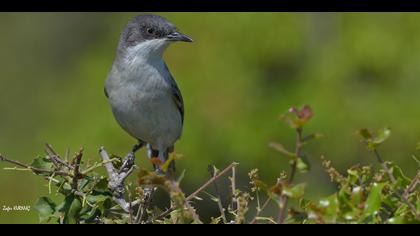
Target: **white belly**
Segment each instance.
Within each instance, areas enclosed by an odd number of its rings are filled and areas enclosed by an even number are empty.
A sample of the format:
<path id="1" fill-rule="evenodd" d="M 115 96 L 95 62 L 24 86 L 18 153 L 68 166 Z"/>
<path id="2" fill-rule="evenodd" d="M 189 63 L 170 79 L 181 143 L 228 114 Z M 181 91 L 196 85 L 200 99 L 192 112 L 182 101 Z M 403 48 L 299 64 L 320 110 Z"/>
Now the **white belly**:
<path id="1" fill-rule="evenodd" d="M 172 146 L 181 135 L 182 131 L 182 120 L 181 115 L 174 103 L 170 93 L 164 89 L 153 89 L 154 92 L 149 91 L 145 88 L 140 89 L 133 86 L 124 86 L 120 92 L 114 93 L 110 96 L 110 101 L 113 113 L 116 119 L 122 128 L 132 136 L 148 143 L 155 149 L 166 148 Z"/>

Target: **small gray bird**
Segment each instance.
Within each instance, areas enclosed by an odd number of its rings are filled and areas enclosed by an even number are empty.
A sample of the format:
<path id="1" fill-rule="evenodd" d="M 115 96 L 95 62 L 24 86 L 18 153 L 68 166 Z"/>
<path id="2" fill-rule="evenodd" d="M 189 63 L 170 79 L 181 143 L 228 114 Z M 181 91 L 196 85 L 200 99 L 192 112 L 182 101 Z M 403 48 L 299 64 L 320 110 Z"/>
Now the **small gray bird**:
<path id="1" fill-rule="evenodd" d="M 168 160 L 168 154 L 173 151 L 175 142 L 180 138 L 183 129 L 184 113 L 183 99 L 180 91 L 167 66 L 162 57 L 164 52 L 169 45 L 177 41 L 192 42 L 191 38 L 179 32 L 174 25 L 161 16 L 153 15 L 139 15 L 130 20 L 122 32 L 113 66 L 105 84 L 105 93 L 110 103 L 113 114 L 120 126 L 129 134 L 139 141 L 133 148 L 134 153 L 143 146 L 147 144 L 149 158 L 157 158 L 162 164 Z M 176 170 L 172 160 L 167 171 L 172 173 Z M 157 172 L 163 172 L 159 165 L 154 165 Z"/>

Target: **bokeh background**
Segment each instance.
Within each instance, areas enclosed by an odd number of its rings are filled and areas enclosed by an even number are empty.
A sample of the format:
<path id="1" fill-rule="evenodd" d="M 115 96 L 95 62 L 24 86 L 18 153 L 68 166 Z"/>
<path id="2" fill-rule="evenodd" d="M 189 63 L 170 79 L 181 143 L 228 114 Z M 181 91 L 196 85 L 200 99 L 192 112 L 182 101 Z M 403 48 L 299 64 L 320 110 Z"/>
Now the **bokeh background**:
<path id="1" fill-rule="evenodd" d="M 157 13 L 167 18 L 196 41 L 192 44 L 179 43 L 170 47 L 164 56 L 184 96 L 186 113 L 184 133 L 175 150 L 185 156 L 178 163 L 178 170 L 186 170 L 182 188 L 189 193 L 208 178 L 207 167 L 212 163 L 222 168 L 233 161 L 239 162 L 239 188 L 247 184 L 247 171 L 259 167 L 261 178 L 273 184 L 281 171 L 288 170 L 287 160 L 268 147 L 268 142 L 277 141 L 293 149 L 294 132 L 278 120 L 279 115 L 294 105 L 310 104 L 315 112 L 315 116 L 308 126 L 306 132 L 322 132 L 326 137 L 306 147 L 313 170 L 299 177 L 297 181 L 307 181 L 309 196 L 315 197 L 329 194 L 334 188 L 320 165 L 320 156 L 325 155 L 341 171 L 356 163 L 375 164 L 374 160 L 360 143 L 354 132 L 361 127 L 381 128 L 388 125 L 394 131 L 391 138 L 381 149 L 385 158 L 396 162 L 406 170 L 407 175 L 413 176 L 417 166 L 410 156 L 418 154 L 415 147 L 420 138 L 419 77 L 420 73 L 420 14 L 412 13 Z M 123 155 L 133 146 L 134 140 L 122 131 L 114 120 L 103 92 L 103 86 L 113 60 L 120 33 L 125 23 L 137 13 L 0 13 L 0 152 L 10 158 L 26 162 L 43 153 L 43 143 L 48 142 L 63 154 L 67 145 L 74 152 L 81 146 L 85 147 L 87 159 L 100 160 L 96 150 L 103 144 L 111 153 Z M 39 196 L 48 194 L 46 183 L 41 179 L 27 172 L 16 172 L 0 170 L 0 206 L 32 205 Z M 38 223 L 37 212 L 33 209 L 29 212 L 0 212 L 0 223 Z M 212 201 L 207 201 L 198 209 L 206 216 L 217 215 L 217 208 Z M 150 168 L 143 151 L 137 155 L 138 164 Z M 7 163 L 0 163 L 1 168 L 8 167 Z"/>

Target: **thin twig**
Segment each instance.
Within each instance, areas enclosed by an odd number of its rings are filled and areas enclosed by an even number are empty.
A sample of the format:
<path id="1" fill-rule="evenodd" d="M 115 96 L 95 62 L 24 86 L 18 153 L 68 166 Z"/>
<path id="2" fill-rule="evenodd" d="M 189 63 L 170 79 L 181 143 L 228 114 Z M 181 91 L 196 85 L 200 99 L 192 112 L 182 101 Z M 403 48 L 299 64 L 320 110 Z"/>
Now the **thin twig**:
<path id="1" fill-rule="evenodd" d="M 135 216 L 135 222 L 133 223 L 138 224 L 142 223 L 141 222 L 141 219 L 142 215 L 141 217 L 142 211 L 141 213 L 142 209 L 143 208 L 139 207 L 138 208 L 137 212 Z"/>
<path id="2" fill-rule="evenodd" d="M 87 168 L 80 172 L 82 174 L 80 175 L 85 175 L 90 172 L 97 168 L 105 166 L 106 163 L 111 163 L 119 159 L 115 158 L 113 158 L 108 161 L 103 161 L 99 163 L 95 163 L 91 166 Z"/>
<path id="3" fill-rule="evenodd" d="M 252 221 L 251 220 L 250 224 L 254 224 L 256 223 L 258 218 L 261 213 L 268 205 L 271 199 L 269 196 L 263 204 L 262 207 L 258 209 L 256 214 Z"/>
<path id="4" fill-rule="evenodd" d="M 45 146 L 45 151 L 53 163 L 55 163 L 56 166 L 60 167 L 59 164 L 63 165 L 68 168 L 70 169 L 74 169 L 74 167 L 69 164 L 68 161 L 62 160 L 60 156 L 53 148 L 51 144 L 46 143 Z M 68 160 L 68 153 L 66 153 L 66 157 Z"/>
<path id="5" fill-rule="evenodd" d="M 144 195 L 143 197 L 141 206 L 139 208 L 139 212 L 136 220 L 136 224 L 140 224 L 145 216 L 150 205 L 152 201 L 153 196 L 156 189 L 155 187 L 145 187 L 144 190 Z"/>
<path id="6" fill-rule="evenodd" d="M 131 186 L 131 185 L 127 187 L 128 193 L 129 209 L 129 224 L 133 224 L 134 222 L 133 212 L 132 203 L 132 197 L 131 188 L 130 188 Z"/>
<path id="7" fill-rule="evenodd" d="M 55 160 L 57 159 L 56 157 L 57 155 L 49 144 L 46 144 L 44 149 L 46 154 L 47 154 L 47 158 L 52 162 L 56 170 L 62 169 L 61 168 L 59 161 Z"/>
<path id="8" fill-rule="evenodd" d="M 232 171 L 231 183 L 232 193 L 232 210 L 235 211 L 235 209 L 239 210 L 238 202 L 236 198 L 236 169 L 234 165 L 232 168 Z"/>
<path id="9" fill-rule="evenodd" d="M 235 162 L 231 164 L 222 171 L 212 178 L 210 179 L 204 184 L 194 192 L 187 197 L 186 200 L 189 201 L 195 198 L 196 196 L 197 195 L 211 185 L 212 183 L 225 174 L 230 170 L 239 164 Z"/>
<path id="10" fill-rule="evenodd" d="M 220 190 L 219 192 L 218 183 L 216 179 L 214 182 L 214 186 L 217 197 L 217 204 L 224 224 L 225 223 L 227 222 L 226 213 L 225 215 L 225 210 L 222 204 Z M 216 173 L 214 170 L 215 170 L 214 166 L 211 166 L 210 173 L 211 177 L 214 177 Z"/>
<path id="11" fill-rule="evenodd" d="M 420 171 L 418 171 L 416 175 L 405 191 L 404 194 L 405 197 L 408 197 L 409 194 L 415 191 L 415 190 L 420 183 Z"/>
<path id="12" fill-rule="evenodd" d="M 66 147 L 65 160 L 68 165 L 69 161 L 70 155 L 70 150 L 68 146 Z"/>
<path id="13" fill-rule="evenodd" d="M 80 172 L 80 167 L 81 161 L 83 154 L 83 148 L 76 154 L 75 159 L 75 161 L 73 174 L 72 187 L 73 190 L 76 191 L 78 190 L 78 181 L 81 175 Z"/>
<path id="14" fill-rule="evenodd" d="M 201 222 L 201 219 L 200 221 L 199 217 L 195 211 L 195 209 L 191 206 L 190 201 L 186 198 L 184 203 L 185 205 L 185 206 L 191 215 L 194 221 L 197 222 Z M 170 183 L 170 188 L 175 192 L 177 192 L 183 194 L 183 192 L 180 188 L 177 182 L 171 180 Z"/>
<path id="15" fill-rule="evenodd" d="M 222 176 L 232 169 L 234 167 L 238 165 L 239 164 L 235 162 L 233 163 L 232 163 L 227 167 L 219 173 L 210 179 L 195 191 L 186 198 L 186 202 L 190 201 L 196 197 L 197 195 L 208 187 L 215 181 Z M 166 217 L 168 215 L 176 209 L 172 207 L 159 215 L 152 220 L 149 220 L 148 223 L 150 223 L 154 221 L 159 220 Z"/>
<path id="16" fill-rule="evenodd" d="M 299 129 L 296 129 L 297 134 L 296 139 L 295 154 L 296 158 L 300 158 L 301 158 L 302 140 L 302 134 L 303 130 L 301 128 L 297 128 Z M 293 182 L 296 173 L 297 165 L 297 159 L 293 162 L 293 163 L 291 171 L 291 175 L 290 173 L 288 182 L 289 184 Z"/>
<path id="17" fill-rule="evenodd" d="M 4 156 L 0 154 L 0 161 L 2 161 L 7 162 L 20 167 L 28 169 L 35 173 L 35 174 L 44 173 L 50 174 L 50 175 L 54 173 L 55 175 L 66 176 L 70 176 L 70 174 L 66 172 L 61 171 L 57 171 L 42 169 L 30 166 L 30 165 L 25 164 L 18 161 L 9 159 Z"/>
<path id="18" fill-rule="evenodd" d="M 373 150 L 376 157 L 379 162 L 382 166 L 385 171 L 393 184 L 394 183 L 396 182 L 396 178 L 394 176 L 392 172 L 388 167 L 386 163 L 382 158 L 378 151 L 376 150 L 378 149 L 375 149 Z"/>
<path id="19" fill-rule="evenodd" d="M 0 161 L 2 161 L 7 162 L 20 167 L 27 169 L 31 171 L 35 174 L 44 173 L 49 174 L 49 176 L 43 176 L 44 178 L 50 182 L 51 181 L 57 184 L 61 183 L 60 182 L 59 180 L 53 178 L 52 175 L 56 176 L 57 175 L 67 177 L 72 177 L 69 173 L 61 171 L 54 171 L 36 168 L 26 164 L 21 163 L 21 162 L 9 159 L 4 156 L 0 154 Z M 74 191 L 74 194 L 78 196 L 83 197 L 85 196 L 85 194 L 79 191 Z"/>
<path id="20" fill-rule="evenodd" d="M 291 172 L 289 176 L 289 178 L 287 182 L 288 185 L 292 184 L 293 181 L 296 174 L 297 168 L 297 162 L 298 158 L 301 158 L 302 138 L 302 128 L 297 128 L 296 131 L 297 135 L 296 137 L 295 154 L 295 158 L 296 158 L 293 162 L 291 168 Z M 289 199 L 286 195 L 282 195 L 280 201 L 280 209 L 279 213 L 278 222 L 280 224 L 284 223 L 284 222 L 287 217 L 287 211 L 288 199 Z"/>

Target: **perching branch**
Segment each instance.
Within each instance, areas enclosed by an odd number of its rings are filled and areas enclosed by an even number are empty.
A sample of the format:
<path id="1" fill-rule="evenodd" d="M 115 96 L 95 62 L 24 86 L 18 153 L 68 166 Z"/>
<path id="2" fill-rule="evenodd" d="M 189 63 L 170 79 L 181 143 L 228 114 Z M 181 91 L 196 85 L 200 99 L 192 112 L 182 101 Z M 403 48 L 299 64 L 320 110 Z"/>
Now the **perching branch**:
<path id="1" fill-rule="evenodd" d="M 134 163 L 135 157 L 133 152 L 128 153 L 124 159 L 123 158 L 123 163 L 120 170 L 116 170 L 113 165 L 108 154 L 104 148 L 105 147 L 101 147 L 99 152 L 104 162 L 105 167 L 107 171 L 109 178 L 108 186 L 112 192 L 114 201 L 126 212 L 130 212 L 130 203 L 127 202 L 124 195 L 125 191 L 124 181 L 133 171 L 135 167 Z M 131 205 L 135 205 L 134 201 Z"/>

